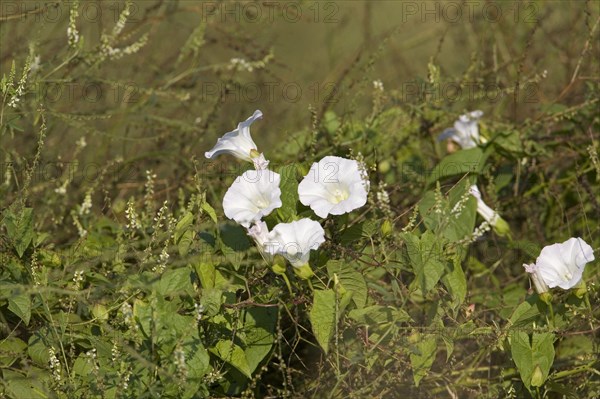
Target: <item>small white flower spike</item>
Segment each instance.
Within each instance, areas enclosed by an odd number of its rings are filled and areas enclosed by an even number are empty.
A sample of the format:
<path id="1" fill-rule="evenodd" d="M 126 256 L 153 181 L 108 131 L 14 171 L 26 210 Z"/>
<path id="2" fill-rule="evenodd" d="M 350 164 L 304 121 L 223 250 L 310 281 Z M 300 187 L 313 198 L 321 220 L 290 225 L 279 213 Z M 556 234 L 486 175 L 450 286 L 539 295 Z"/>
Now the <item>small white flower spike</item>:
<path id="1" fill-rule="evenodd" d="M 572 238 L 562 243 L 558 243 L 544 247 L 537 259 L 535 264 L 528 265 L 524 265 L 527 272 L 530 273 L 535 286 L 538 293 L 542 293 L 545 285 L 546 288 L 559 287 L 566 290 L 574 287 L 580 282 L 586 264 L 594 260 L 593 250 L 582 238 Z"/>
<path id="2" fill-rule="evenodd" d="M 261 170 L 266 169 L 269 163 L 265 158 L 263 154 L 258 152 L 257 147 L 250 134 L 250 125 L 258 119 L 261 119 L 263 115 L 260 110 L 256 110 L 253 115 L 243 122 L 239 123 L 236 129 L 223 135 L 222 137 L 218 139 L 216 145 L 209 151 L 204 153 L 206 158 L 211 159 L 224 153 L 229 154 L 246 161 L 252 162 L 257 170 Z"/>
<path id="3" fill-rule="evenodd" d="M 309 206 L 319 217 L 326 218 L 329 214 L 340 215 L 349 212 L 366 204 L 369 187 L 369 182 L 357 161 L 334 156 L 326 156 L 317 163 L 313 163 L 309 172 L 300 183 L 298 187 L 299 198 L 303 205 Z"/>
<path id="4" fill-rule="evenodd" d="M 269 170 L 250 170 L 243 173 L 242 176 L 238 177 L 227 191 L 223 199 L 223 206 L 225 215 L 230 219 L 234 220 L 238 223 L 247 228 L 254 222 L 258 221 L 264 216 L 270 214 L 273 210 L 282 206 L 280 185 L 280 175 Z"/>
<path id="5" fill-rule="evenodd" d="M 454 123 L 454 127 L 446 129 L 438 138 L 438 142 L 449 138 L 461 146 L 461 148 L 466 149 L 475 147 L 483 141 L 480 137 L 479 133 L 478 124 L 479 119 L 483 116 L 483 111 L 477 110 L 460 116 L 458 120 Z"/>
<path id="6" fill-rule="evenodd" d="M 279 254 L 285 257 L 293 266 L 298 268 L 307 265 L 310 257 L 310 250 L 316 250 L 325 240 L 324 231 L 319 223 L 307 218 L 289 223 L 281 223 L 275 226 L 269 234 L 269 242 L 266 248 L 273 255 Z"/>

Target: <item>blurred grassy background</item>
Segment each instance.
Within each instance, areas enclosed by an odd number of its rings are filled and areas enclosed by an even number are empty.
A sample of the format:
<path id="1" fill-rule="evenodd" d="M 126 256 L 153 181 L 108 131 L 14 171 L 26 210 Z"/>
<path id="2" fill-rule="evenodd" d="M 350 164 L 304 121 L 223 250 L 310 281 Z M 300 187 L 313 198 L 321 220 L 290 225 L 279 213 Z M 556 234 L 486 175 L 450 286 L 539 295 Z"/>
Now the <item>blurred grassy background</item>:
<path id="1" fill-rule="evenodd" d="M 259 108 L 264 112 L 264 120 L 253 127 L 255 140 L 261 149 L 284 155 L 296 132 L 315 127 L 330 109 L 345 119 L 364 118 L 372 109 L 373 80 L 381 80 L 391 103 L 409 111 L 427 103 L 447 113 L 421 130 L 428 141 L 435 137 L 464 110 L 484 109 L 485 119 L 511 122 L 540 119 L 562 107 L 583 102 L 585 84 L 598 85 L 598 32 L 589 37 L 599 13 L 599 3 L 593 1 L 503 2 L 416 2 L 406 1 L 270 2 L 134 1 L 122 33 L 111 39 L 115 48 L 125 48 L 147 34 L 147 43 L 136 53 L 111 60 L 100 57 L 103 35 L 109 38 L 125 5 L 122 1 L 80 2 L 76 26 L 82 36 L 79 45 L 68 48 L 69 2 L 3 1 L 0 29 L 0 64 L 2 75 L 9 75 L 14 61 L 18 79 L 28 54 L 39 58 L 20 108 L 3 110 L 2 134 L 2 162 L 13 164 L 16 175 L 22 177 L 27 157 L 32 158 L 39 130 L 31 116 L 41 103 L 47 111 L 48 129 L 42 161 L 54 168 L 50 175 L 38 178 L 36 191 L 63 185 L 66 170 L 77 170 L 69 187 L 83 193 L 93 186 L 115 194 L 111 202 L 118 203 L 142 187 L 146 169 L 158 174 L 157 193 L 167 198 L 191 176 L 191 157 L 202 158 L 218 137 Z M 55 202 L 81 201 L 82 194 L 42 198 L 49 211 Z M 423 94 L 431 75 L 439 74 L 440 89 Z M 254 63 L 252 71 L 233 67 L 234 57 Z M 103 167 L 113 176 L 102 181 L 98 177 Z M 79 149 L 76 142 L 84 136 L 87 146 Z M 3 193 L 10 202 L 10 189 Z"/>
<path id="2" fill-rule="evenodd" d="M 28 59 L 32 65 L 16 107 L 8 106 L 14 95 L 4 89 L 0 114 L 0 201 L 3 210 L 21 200 L 35 210 L 34 226 L 44 249 L 105 252 L 124 228 L 126 203 L 130 198 L 146 223 L 143 240 L 130 242 L 129 255 L 141 252 L 154 232 L 154 216 L 164 200 L 180 214 L 188 201 L 202 203 L 205 191 L 218 216 L 217 230 L 227 225 L 220 208 L 224 189 L 247 166 L 226 156 L 207 163 L 203 155 L 219 137 L 260 108 L 265 118 L 251 126 L 255 141 L 274 166 L 296 161 L 302 168 L 326 153 L 356 157 L 359 150 L 370 167 L 372 193 L 366 212 L 358 215 L 376 226 L 389 221 L 396 233 L 410 224 L 414 207 L 432 187 L 431 170 L 448 152 L 445 144 L 435 138 L 465 111 L 484 110 L 480 131 L 493 140 L 485 171 L 473 174 L 491 207 L 499 211 L 511 226 L 515 242 L 490 234 L 468 249 L 469 300 L 478 310 L 474 319 L 489 328 L 507 317 L 526 294 L 528 282 L 521 265 L 534 259 L 543 245 L 564 241 L 569 235 L 582 236 L 597 250 L 600 209 L 597 186 L 600 168 L 597 157 L 600 54 L 598 27 L 600 3 L 593 1 L 484 1 L 474 2 L 362 1 L 282 2 L 133 0 L 122 31 L 118 31 L 125 1 L 80 1 L 73 26 L 79 33 L 79 43 L 68 45 L 70 2 L 3 0 L 0 4 L 0 75 L 17 85 Z M 323 386 L 336 383 L 319 348 L 290 341 L 288 365 L 319 395 Z M 389 356 L 369 372 L 350 374 L 348 392 L 363 384 L 364 392 L 403 386 L 404 371 L 410 368 L 405 359 L 387 370 Z M 52 269 L 51 280 L 58 286 L 83 264 L 94 273 L 122 278 L 144 266 L 134 255 L 118 265 L 83 258 Z M 498 353 L 487 336 L 463 346 L 458 371 L 469 377 L 470 365 L 488 374 L 488 364 L 512 364 L 510 359 L 494 359 Z M 379 274 L 366 274 L 375 302 L 399 307 L 394 286 Z M 587 314 L 581 313 L 573 324 L 574 335 L 587 330 Z M 383 214 L 377 194 L 389 191 L 391 210 Z M 283 328 L 287 334 L 307 320 L 290 316 Z M 584 373 L 572 377 L 588 391 L 595 389 Z M 462 176 L 445 176 L 441 190 L 447 192 Z M 261 277 L 249 280 L 261 290 L 275 286 Z M 94 296 L 119 296 L 112 288 L 94 291 Z M 411 304 L 415 314 L 428 312 L 419 299 Z M 91 199 L 91 213 L 81 212 L 88 195 Z M 591 285 L 597 280 L 597 269 L 588 268 Z M 8 254 L 10 240 L 1 236 L 0 245 Z M 494 378 L 504 382 L 504 369 L 498 367 Z M 132 52 L 119 57 L 110 54 L 115 49 Z M 449 365 L 439 358 L 436 365 L 445 372 Z M 28 193 L 25 189 L 29 169 L 33 171 Z M 380 79 L 385 91 L 381 93 L 373 86 Z M 398 233 L 379 241 L 393 240 L 402 241 Z M 187 262 L 188 258 L 173 256 L 172 262 Z M 398 346 L 393 340 L 388 347 L 392 355 Z M 467 384 L 471 397 L 482 397 Z M 425 394 L 410 387 L 408 395 Z M 25 336 L 31 333 L 18 322 Z M 146 179 L 154 173 L 153 186 Z M 90 231 L 87 239 L 79 228 Z"/>

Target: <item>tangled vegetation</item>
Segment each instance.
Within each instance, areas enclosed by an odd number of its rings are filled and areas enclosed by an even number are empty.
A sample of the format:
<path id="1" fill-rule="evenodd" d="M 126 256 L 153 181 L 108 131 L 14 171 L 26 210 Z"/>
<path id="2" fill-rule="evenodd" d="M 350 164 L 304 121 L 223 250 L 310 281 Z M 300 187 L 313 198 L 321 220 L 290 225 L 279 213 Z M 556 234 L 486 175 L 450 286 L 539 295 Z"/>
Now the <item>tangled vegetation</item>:
<path id="1" fill-rule="evenodd" d="M 579 236 L 600 258 L 600 135 L 600 6 L 595 2 L 479 2 L 458 18 L 455 9 L 466 10 L 463 2 L 400 2 L 124 1 L 3 1 L 0 7 L 0 208 L 0 398 L 201 398 L 205 397 L 390 398 L 594 398 L 600 395 L 599 361 L 600 295 L 598 260 L 588 260 L 582 279 L 568 288 L 540 288 L 522 265 L 534 265 L 543 248 Z M 253 165 L 229 157 L 205 158 L 218 139 L 259 108 L 264 116 L 252 126 L 253 138 L 270 162 L 269 169 L 279 174 L 282 206 L 264 217 L 269 228 L 308 217 L 321 223 L 325 241 L 310 256 L 308 275 L 280 257 L 268 257 L 244 227 L 224 216 L 223 197 L 233 182 Z M 362 164 L 370 187 L 366 204 L 348 213 L 319 218 L 298 193 L 298 186 L 313 164 L 330 155 Z M 462 114 L 476 116 L 477 141 L 437 140 Z"/>

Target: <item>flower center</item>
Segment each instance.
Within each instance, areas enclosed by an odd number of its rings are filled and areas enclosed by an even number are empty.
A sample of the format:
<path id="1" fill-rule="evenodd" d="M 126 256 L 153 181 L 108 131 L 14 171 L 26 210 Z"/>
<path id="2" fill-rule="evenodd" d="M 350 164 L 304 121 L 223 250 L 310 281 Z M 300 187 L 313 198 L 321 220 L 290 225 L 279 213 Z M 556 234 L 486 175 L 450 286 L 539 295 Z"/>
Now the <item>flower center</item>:
<path id="1" fill-rule="evenodd" d="M 261 210 L 267 207 L 269 203 L 268 202 L 267 200 L 263 198 L 259 198 L 256 203 L 256 206 Z"/>
<path id="2" fill-rule="evenodd" d="M 260 154 L 256 149 L 251 149 L 250 152 L 250 158 L 253 159 L 257 158 L 261 155 Z"/>
<path id="3" fill-rule="evenodd" d="M 340 188 L 336 188 L 332 193 L 331 202 L 335 204 L 337 204 L 345 200 L 349 197 L 349 194 L 347 190 Z"/>
<path id="4" fill-rule="evenodd" d="M 571 272 L 569 270 L 565 270 L 562 275 L 561 277 L 562 277 L 564 281 L 569 281 L 571 280 L 573 276 Z"/>

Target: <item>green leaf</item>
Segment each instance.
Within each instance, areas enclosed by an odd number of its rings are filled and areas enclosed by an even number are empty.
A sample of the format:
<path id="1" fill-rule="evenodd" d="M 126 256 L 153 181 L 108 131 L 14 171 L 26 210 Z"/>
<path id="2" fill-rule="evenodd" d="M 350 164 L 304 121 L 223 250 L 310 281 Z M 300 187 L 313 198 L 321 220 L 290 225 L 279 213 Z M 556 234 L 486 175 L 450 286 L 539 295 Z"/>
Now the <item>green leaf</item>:
<path id="1" fill-rule="evenodd" d="M 92 361 L 91 363 L 88 355 L 84 354 L 80 354 L 75 361 L 73 365 L 72 371 L 74 376 L 79 376 L 83 377 L 88 376 L 92 372 L 93 368 Z"/>
<path id="2" fill-rule="evenodd" d="M 469 195 L 468 199 L 464 204 L 460 213 L 452 212 L 457 203 L 459 202 L 468 191 L 470 183 L 466 178 L 463 184 L 459 184 L 451 190 L 448 195 L 450 200 L 449 207 L 452 215 L 446 217 L 447 224 L 443 230 L 443 234 L 449 241 L 454 242 L 462 240 L 466 237 L 470 237 L 472 234 L 475 226 L 476 218 L 477 201 L 474 197 Z"/>
<path id="3" fill-rule="evenodd" d="M 32 208 L 23 208 L 17 216 L 11 209 L 7 209 L 4 214 L 3 222 L 7 230 L 7 236 L 11 239 L 13 246 L 17 252 L 18 256 L 21 258 L 33 239 L 34 234 L 33 229 L 33 219 Z"/>
<path id="4" fill-rule="evenodd" d="M 207 289 L 203 289 L 201 293 L 200 303 L 204 307 L 205 313 L 208 317 L 216 315 L 219 311 L 223 300 L 222 297 L 222 291 L 218 289 L 212 288 Z"/>
<path id="5" fill-rule="evenodd" d="M 461 150 L 446 156 L 441 161 L 432 171 L 427 180 L 427 186 L 438 180 L 452 176 L 461 176 L 470 173 L 480 173 L 483 169 L 489 152 L 485 152 L 479 147 Z"/>
<path id="6" fill-rule="evenodd" d="M 190 248 L 192 243 L 195 236 L 194 230 L 188 229 L 182 235 L 177 243 L 177 245 L 178 251 L 181 256 L 184 256 L 188 254 Z"/>
<path id="7" fill-rule="evenodd" d="M 250 373 L 253 373 L 261 362 L 270 351 L 275 340 L 275 329 L 278 311 L 277 307 L 254 307 L 248 309 L 245 313 L 245 319 L 243 333 L 243 337 L 245 349 L 244 350 Z"/>
<path id="8" fill-rule="evenodd" d="M 49 361 L 49 357 L 47 341 L 46 337 L 50 334 L 47 328 L 42 328 L 31 335 L 28 341 L 27 353 L 34 363 L 42 367 L 47 367 Z"/>
<path id="9" fill-rule="evenodd" d="M 219 223 L 218 222 L 217 216 L 215 211 L 214 209 L 208 202 L 204 201 L 201 204 L 201 208 L 206 212 L 215 224 Z"/>
<path id="10" fill-rule="evenodd" d="M 363 237 L 363 228 L 364 222 L 356 223 L 349 227 L 344 229 L 341 235 L 340 240 L 340 244 L 353 244 Z"/>
<path id="11" fill-rule="evenodd" d="M 435 335 L 425 335 L 423 336 L 417 335 L 416 340 L 418 340 L 413 349 L 413 351 L 410 355 L 410 359 L 413 372 L 413 379 L 417 388 L 420 382 L 427 374 L 434 362 L 437 350 L 437 343 Z"/>
<path id="12" fill-rule="evenodd" d="M 452 263 L 448 263 L 449 269 L 441 280 L 446 287 L 453 298 L 453 305 L 455 309 L 464 302 L 467 290 L 467 281 L 459 258 L 455 257 Z"/>
<path id="13" fill-rule="evenodd" d="M 314 290 L 313 305 L 310 311 L 309 316 L 313 333 L 317 341 L 324 351 L 326 353 L 328 353 L 329 347 L 329 343 L 333 335 L 336 317 L 335 310 L 336 296 L 334 291 L 330 289 L 324 290 Z"/>
<path id="14" fill-rule="evenodd" d="M 548 376 L 551 367 L 553 363 L 555 354 L 553 342 L 555 337 L 553 333 L 533 333 L 531 339 L 528 333 L 518 330 L 510 332 L 510 340 L 511 354 L 521 376 L 522 381 L 529 390 L 533 386 L 541 386 Z"/>
<path id="15" fill-rule="evenodd" d="M 190 276 L 191 270 L 187 267 L 183 267 L 181 268 L 168 270 L 163 273 L 159 281 L 154 285 L 158 294 L 163 296 L 187 293 L 193 293 L 193 288 Z"/>
<path id="16" fill-rule="evenodd" d="M 403 234 L 406 243 L 408 254 L 415 276 L 416 282 L 424 295 L 432 289 L 437 283 L 441 277 L 444 271 L 443 254 L 440 241 L 430 231 L 426 231 L 420 238 L 412 233 Z"/>
<path id="17" fill-rule="evenodd" d="M 31 299 L 29 294 L 23 293 L 19 293 L 8 298 L 8 309 L 13 313 L 19 317 L 27 326 L 30 320 L 31 314 Z"/>
<path id="18" fill-rule="evenodd" d="M 192 213 L 188 211 L 181 218 L 177 224 L 175 228 L 174 237 L 176 242 L 192 223 L 194 218 L 193 217 Z"/>
<path id="19" fill-rule="evenodd" d="M 246 376 L 246 377 L 251 378 L 251 371 L 247 361 L 245 353 L 241 347 L 228 340 L 219 340 L 215 347 L 209 350 L 224 361 L 230 364 Z"/>
<path id="20" fill-rule="evenodd" d="M 3 381 L 5 381 L 6 392 L 11 398 L 44 399 L 51 397 L 43 391 L 43 386 L 41 383 L 41 373 L 34 373 L 37 375 L 25 375 L 21 373 L 6 369 L 2 370 Z"/>
<path id="21" fill-rule="evenodd" d="M 12 336 L 10 336 L 0 341 L 0 367 L 9 367 L 18 359 L 24 354 L 27 347 L 26 343 L 20 339 Z"/>
<path id="22" fill-rule="evenodd" d="M 281 180 L 280 183 L 282 206 L 277 209 L 277 213 L 283 222 L 291 222 L 296 218 L 297 214 L 298 191 L 297 168 L 295 164 L 291 164 L 280 167 L 277 171 L 280 175 Z"/>
<path id="23" fill-rule="evenodd" d="M 493 144 L 506 151 L 513 154 L 518 155 L 523 152 L 523 145 L 518 132 L 519 131 L 513 130 L 514 131 L 502 132 L 496 135 L 493 140 Z"/>
<path id="24" fill-rule="evenodd" d="M 203 345 L 200 339 L 196 336 L 190 337 L 185 340 L 182 345 L 182 348 L 185 354 L 187 368 L 188 372 L 187 379 L 201 379 L 210 369 L 209 364 L 210 358 L 208 352 Z"/>
<path id="25" fill-rule="evenodd" d="M 240 225 L 225 224 L 221 226 L 220 233 L 220 239 L 218 240 L 219 248 L 227 260 L 233 265 L 236 271 L 240 267 L 243 259 L 246 254 L 246 251 L 251 245 L 246 232 Z"/>
<path id="26" fill-rule="evenodd" d="M 366 305 L 367 297 L 367 285 L 364 278 L 361 273 L 353 269 L 353 264 L 335 260 L 327 262 L 327 270 L 329 278 L 333 279 L 336 274 L 342 287 L 345 290 L 352 293 L 352 300 L 355 304 L 357 308 L 361 308 Z"/>
<path id="27" fill-rule="evenodd" d="M 135 299 L 133 307 L 133 313 L 134 317 L 137 321 L 141 327 L 144 333 L 148 336 L 152 336 L 151 322 L 152 324 L 152 309 L 150 305 L 140 299 Z"/>
<path id="28" fill-rule="evenodd" d="M 209 288 L 214 288 L 223 289 L 228 286 L 228 281 L 219 270 L 217 270 L 212 264 L 203 262 L 195 265 L 195 269 L 201 284 L 202 288 L 208 289 Z"/>
<path id="29" fill-rule="evenodd" d="M 194 219 L 194 218 L 191 212 L 186 212 L 177 224 L 174 234 L 174 241 L 178 247 L 178 251 L 181 256 L 185 256 L 189 251 L 189 249 L 193 241 L 194 235 L 194 231 L 190 227 Z"/>
<path id="30" fill-rule="evenodd" d="M 537 320 L 540 315 L 540 311 L 538 305 L 538 301 L 539 297 L 536 295 L 530 297 L 525 301 L 518 305 L 509 319 L 510 327 L 523 327 L 531 325 L 533 321 Z"/>

